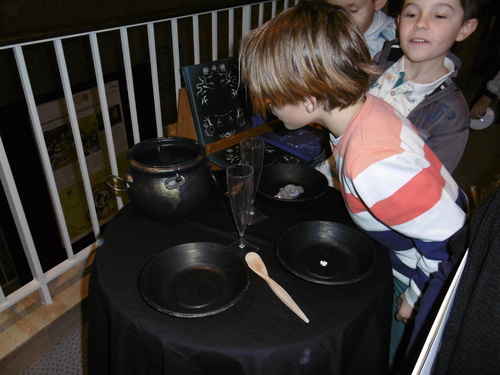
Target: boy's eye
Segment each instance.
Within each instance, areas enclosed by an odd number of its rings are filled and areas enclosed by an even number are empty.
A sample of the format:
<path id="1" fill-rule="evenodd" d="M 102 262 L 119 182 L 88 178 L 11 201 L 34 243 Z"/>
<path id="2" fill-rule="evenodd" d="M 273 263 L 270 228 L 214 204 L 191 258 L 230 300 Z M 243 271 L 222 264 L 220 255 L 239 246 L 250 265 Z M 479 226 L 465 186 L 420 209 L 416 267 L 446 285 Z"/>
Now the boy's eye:
<path id="1" fill-rule="evenodd" d="M 406 18 L 412 18 L 417 17 L 420 11 L 419 7 L 412 4 L 409 4 L 402 10 L 401 15 Z"/>

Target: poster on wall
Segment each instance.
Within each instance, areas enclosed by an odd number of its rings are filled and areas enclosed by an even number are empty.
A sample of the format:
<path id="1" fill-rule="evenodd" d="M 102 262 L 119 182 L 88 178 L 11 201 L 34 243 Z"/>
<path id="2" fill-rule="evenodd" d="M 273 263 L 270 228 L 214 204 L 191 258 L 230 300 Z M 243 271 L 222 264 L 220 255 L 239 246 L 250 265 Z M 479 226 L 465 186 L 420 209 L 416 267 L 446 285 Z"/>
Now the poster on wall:
<path id="1" fill-rule="evenodd" d="M 91 220 L 78 161 L 76 149 L 67 109 L 64 98 L 60 98 L 37 106 L 43 133 L 56 183 L 70 238 L 73 242 L 92 232 Z M 106 176 L 111 174 L 102 113 L 97 87 L 74 93 L 73 98 L 78 121 L 80 134 L 93 193 L 94 203 L 98 218 L 101 225 L 109 221 L 118 210 L 115 194 L 105 183 Z M 118 81 L 112 81 L 105 84 L 106 95 L 114 145 L 119 171 L 122 175 L 127 168 L 126 154 L 128 150 L 126 131 Z"/>

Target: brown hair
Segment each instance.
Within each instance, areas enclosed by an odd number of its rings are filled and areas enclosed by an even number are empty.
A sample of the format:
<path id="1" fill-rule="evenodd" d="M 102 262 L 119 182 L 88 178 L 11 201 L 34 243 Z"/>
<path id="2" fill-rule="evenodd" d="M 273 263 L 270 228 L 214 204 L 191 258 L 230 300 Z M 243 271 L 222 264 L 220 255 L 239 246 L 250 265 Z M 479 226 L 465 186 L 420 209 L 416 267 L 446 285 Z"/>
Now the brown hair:
<path id="1" fill-rule="evenodd" d="M 477 0 L 460 0 L 461 5 L 464 11 L 464 17 L 463 22 L 465 22 L 469 20 L 477 17 L 477 14 L 479 5 Z"/>
<path id="2" fill-rule="evenodd" d="M 371 76 L 379 73 L 372 61 L 363 37 L 347 11 L 342 8 L 318 1 L 303 1 L 296 6 L 284 11 L 260 27 L 249 32 L 242 40 L 240 51 L 240 68 L 243 79 L 248 86 L 255 112 L 264 115 L 269 103 L 278 108 L 288 104 L 296 105 L 308 97 L 315 97 L 325 110 L 342 109 L 354 104 L 368 90 Z"/>
<path id="3" fill-rule="evenodd" d="M 471 19 L 476 18 L 479 8 L 481 0 L 460 0 L 460 3 L 464 11 L 464 15 L 463 20 L 464 23 Z M 396 10 L 397 8 L 397 14 L 400 14 L 403 7 L 406 1 L 407 0 L 399 0 L 399 6 L 392 5 Z"/>

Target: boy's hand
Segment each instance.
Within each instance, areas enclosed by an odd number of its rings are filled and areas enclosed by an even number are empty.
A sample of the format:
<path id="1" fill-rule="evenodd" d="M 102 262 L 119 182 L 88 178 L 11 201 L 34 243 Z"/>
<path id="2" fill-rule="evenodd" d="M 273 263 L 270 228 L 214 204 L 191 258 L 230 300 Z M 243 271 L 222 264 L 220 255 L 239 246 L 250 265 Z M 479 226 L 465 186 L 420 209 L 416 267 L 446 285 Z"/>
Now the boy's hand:
<path id="1" fill-rule="evenodd" d="M 474 105 L 471 109 L 470 112 L 470 118 L 473 119 L 478 119 L 484 116 L 485 115 L 488 108 L 492 101 L 488 96 L 483 95 Z"/>
<path id="2" fill-rule="evenodd" d="M 410 306 L 406 299 L 405 293 L 403 292 L 402 292 L 396 301 L 399 305 L 398 309 L 396 313 L 396 319 L 406 324 L 409 320 L 414 318 L 416 312 L 414 308 Z"/>

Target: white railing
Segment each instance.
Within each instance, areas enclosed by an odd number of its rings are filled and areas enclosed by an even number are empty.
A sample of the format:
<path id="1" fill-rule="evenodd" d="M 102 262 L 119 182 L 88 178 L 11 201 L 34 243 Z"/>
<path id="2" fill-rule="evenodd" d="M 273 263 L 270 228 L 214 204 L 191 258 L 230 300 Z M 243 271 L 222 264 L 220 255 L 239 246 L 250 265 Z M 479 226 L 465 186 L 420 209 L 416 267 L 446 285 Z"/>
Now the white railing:
<path id="1" fill-rule="evenodd" d="M 61 242 L 66 252 L 66 259 L 49 270 L 43 270 L 32 233 L 11 168 L 11 162 L 0 136 L 0 181 L 3 188 L 33 277 L 31 281 L 7 295 L 0 287 L 0 311 L 7 309 L 35 291 L 39 292 L 42 302 L 49 305 L 53 300 L 48 284 L 52 280 L 86 259 L 98 246 L 102 221 L 100 222 L 95 204 L 87 156 L 80 134 L 78 103 L 75 104 L 71 81 L 66 60 L 65 42 L 73 38 L 88 38 L 93 64 L 100 108 L 109 108 L 105 78 L 101 57 L 107 53 L 99 44 L 101 38 L 107 34 L 119 32 L 128 98 L 120 98 L 126 100 L 130 110 L 130 120 L 134 143 L 141 141 L 136 98 L 134 92 L 133 68 L 129 35 L 136 28 L 146 28 L 150 71 L 156 130 L 157 137 L 165 136 L 162 115 L 162 102 L 165 97 L 177 98 L 181 85 L 180 66 L 200 63 L 201 50 L 200 35 L 207 30 L 200 27 L 200 17 L 209 17 L 211 37 L 211 61 L 233 55 L 236 40 L 252 28 L 259 25 L 291 5 L 287 0 L 273 0 L 229 9 L 220 9 L 212 12 L 159 20 L 110 29 L 106 29 L 1 47 L 0 50 L 11 50 L 14 56 L 28 110 L 34 137 L 57 224 Z M 90 232 L 94 240 L 82 249 L 74 247 L 74 237 L 69 233 L 65 208 L 61 202 L 58 183 L 43 130 L 40 109 L 36 102 L 25 51 L 28 46 L 47 44 L 52 44 L 62 85 L 70 128 L 76 152 L 78 166 L 90 217 L 91 227 Z M 173 66 L 174 86 L 161 89 L 159 65 L 157 57 L 158 39 L 166 37 L 157 31 L 170 30 Z M 119 175 L 117 143 L 108 111 L 101 111 L 105 138 L 105 157 L 109 164 L 111 174 Z M 180 45 L 179 38 L 181 21 L 184 25 L 191 20 L 193 40 L 190 46 Z M 181 49 L 192 48 L 193 61 L 182 61 Z M 228 35 L 221 35 L 219 28 L 221 16 L 227 24 Z M 220 40 L 227 41 L 227 51 L 222 56 L 219 52 Z M 119 210 L 125 203 L 117 196 L 116 206 Z M 241 30 L 236 30 L 234 25 L 241 25 Z"/>

